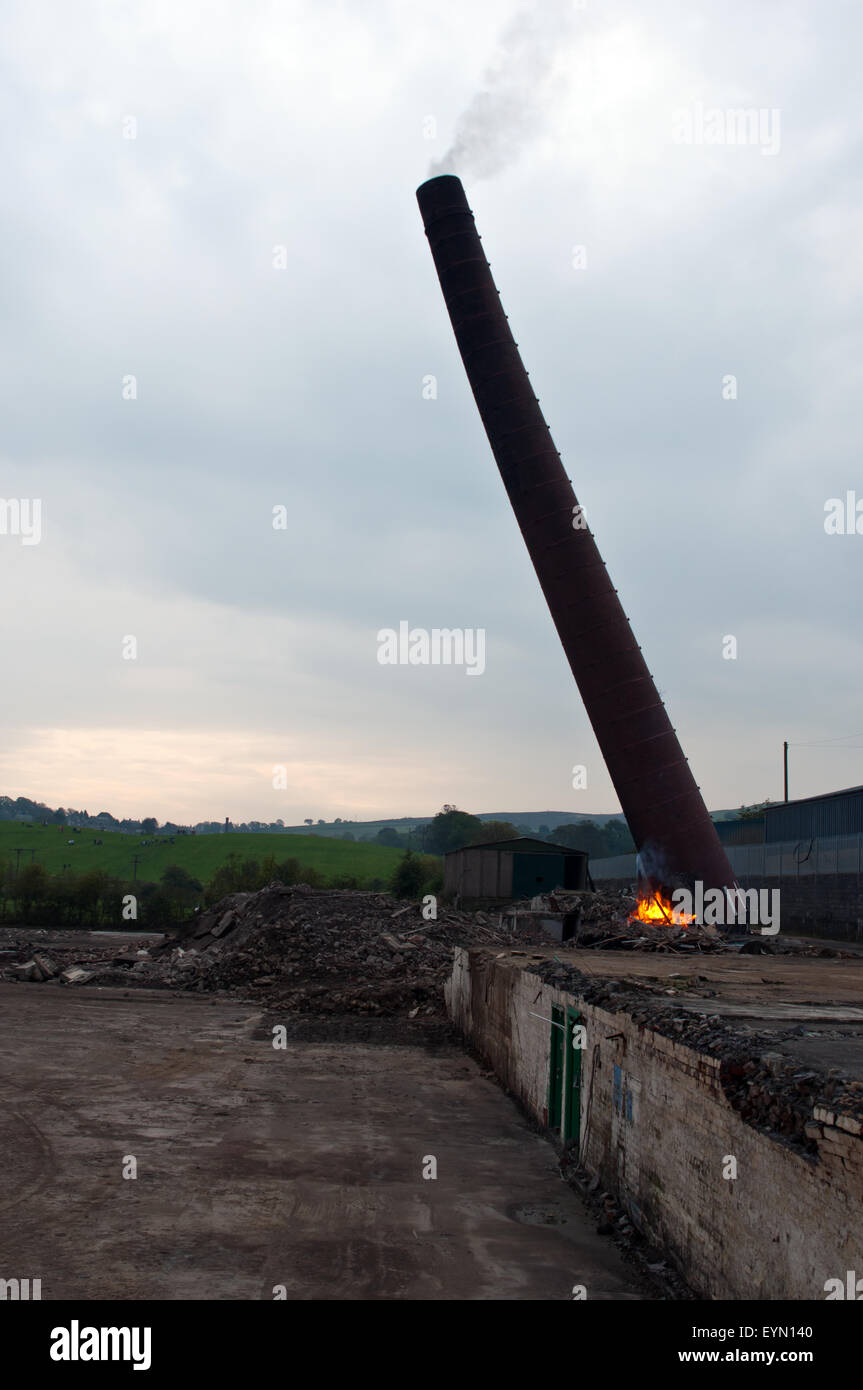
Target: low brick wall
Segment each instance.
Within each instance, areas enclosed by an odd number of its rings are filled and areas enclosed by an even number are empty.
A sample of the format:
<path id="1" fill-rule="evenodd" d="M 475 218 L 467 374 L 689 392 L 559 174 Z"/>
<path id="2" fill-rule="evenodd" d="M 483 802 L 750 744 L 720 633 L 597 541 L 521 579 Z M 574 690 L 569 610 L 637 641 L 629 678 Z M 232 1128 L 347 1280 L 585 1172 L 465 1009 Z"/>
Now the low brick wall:
<path id="1" fill-rule="evenodd" d="M 593 1006 L 484 951 L 458 948 L 446 994 L 451 1016 L 507 1087 L 544 1126 L 547 1118 L 552 1005 L 577 1007 L 586 1031 L 580 1090 L 581 1160 L 628 1211 L 635 1226 L 674 1260 L 683 1276 L 700 1296 L 713 1299 L 825 1299 L 825 1282 L 854 1270 L 863 1276 L 863 1233 L 859 1214 L 863 1189 L 863 1144 L 857 1124 L 816 1109 L 811 1126 L 818 1152 L 810 1156 L 745 1123 L 731 1105 L 720 1084 L 718 1061 L 636 1023 L 629 1015 Z"/>

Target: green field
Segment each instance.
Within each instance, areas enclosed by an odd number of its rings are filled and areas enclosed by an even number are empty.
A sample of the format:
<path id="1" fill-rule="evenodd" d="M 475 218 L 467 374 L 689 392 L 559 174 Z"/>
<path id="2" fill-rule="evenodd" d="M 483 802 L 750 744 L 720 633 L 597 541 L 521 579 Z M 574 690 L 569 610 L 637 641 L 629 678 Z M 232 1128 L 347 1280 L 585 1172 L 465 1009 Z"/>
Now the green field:
<path id="1" fill-rule="evenodd" d="M 146 836 L 35 825 L 17 822 L 0 822 L 0 860 L 14 868 L 18 859 L 22 868 L 33 860 L 54 875 L 69 864 L 77 875 L 99 867 L 115 878 L 131 881 L 135 874 L 133 859 L 138 855 L 137 876 L 138 882 L 157 881 L 169 865 L 180 865 L 205 884 L 231 854 L 260 861 L 272 854 L 278 862 L 291 857 L 326 876 L 352 875 L 363 885 L 376 878 L 386 882 L 402 856 L 401 850 L 378 845 L 335 840 L 314 835 L 232 833 L 220 835 L 176 836 L 174 844 L 152 842 L 165 836 L 152 837 L 147 847 L 140 843 Z"/>

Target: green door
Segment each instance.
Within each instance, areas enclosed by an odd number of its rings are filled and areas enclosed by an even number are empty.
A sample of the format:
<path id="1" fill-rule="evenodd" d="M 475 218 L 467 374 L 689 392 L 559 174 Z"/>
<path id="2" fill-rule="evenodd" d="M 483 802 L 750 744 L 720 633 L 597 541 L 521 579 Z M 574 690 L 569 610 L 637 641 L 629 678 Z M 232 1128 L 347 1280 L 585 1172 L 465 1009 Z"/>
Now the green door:
<path id="1" fill-rule="evenodd" d="M 549 1062 L 548 1127 L 559 1131 L 561 1126 L 564 1072 L 564 1049 L 565 1037 L 564 1010 L 559 1006 L 552 1006 L 551 1014 L 552 1018 L 551 1029 Z"/>
<path id="2" fill-rule="evenodd" d="M 575 1030 L 581 1026 L 579 1012 L 570 1006 L 566 1008 L 566 1063 L 564 1121 L 564 1141 L 578 1143 L 580 1135 L 580 1115 L 581 1047 L 574 1047 Z"/>
<path id="3" fill-rule="evenodd" d="M 532 897 L 563 886 L 565 877 L 564 856 L 560 854 L 528 853 L 513 853 L 512 898 Z"/>

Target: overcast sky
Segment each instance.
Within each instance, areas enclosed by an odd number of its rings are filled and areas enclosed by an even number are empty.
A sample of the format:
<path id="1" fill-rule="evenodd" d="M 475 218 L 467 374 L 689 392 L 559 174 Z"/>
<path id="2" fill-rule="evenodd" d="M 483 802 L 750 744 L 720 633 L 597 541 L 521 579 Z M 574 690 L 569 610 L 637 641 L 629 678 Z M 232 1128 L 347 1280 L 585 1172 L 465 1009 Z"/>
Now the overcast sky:
<path id="1" fill-rule="evenodd" d="M 0 706 L 0 791 L 72 807 L 177 820 L 430 815 L 446 800 L 472 810 L 619 810 L 463 376 L 413 193 L 452 144 L 505 307 L 554 437 L 709 806 L 782 796 L 782 741 L 832 746 L 791 748 L 792 796 L 863 783 L 859 582 L 863 535 L 826 535 L 824 502 L 863 489 L 860 442 L 863 203 L 859 85 L 863 16 L 857 3 L 632 2 L 509 6 L 499 0 L 329 3 L 31 3 L 7 0 L 0 23 L 2 499 L 41 499 L 42 539 L 0 534 L 4 676 Z M 377 633 L 400 624 L 485 630 L 486 670 L 379 664 Z M 764 111 L 764 139 L 737 146 L 681 137 L 680 112 Z M 572 765 L 587 765 L 588 788 L 572 790 Z M 722 657 L 726 636 L 737 637 L 737 659 Z"/>

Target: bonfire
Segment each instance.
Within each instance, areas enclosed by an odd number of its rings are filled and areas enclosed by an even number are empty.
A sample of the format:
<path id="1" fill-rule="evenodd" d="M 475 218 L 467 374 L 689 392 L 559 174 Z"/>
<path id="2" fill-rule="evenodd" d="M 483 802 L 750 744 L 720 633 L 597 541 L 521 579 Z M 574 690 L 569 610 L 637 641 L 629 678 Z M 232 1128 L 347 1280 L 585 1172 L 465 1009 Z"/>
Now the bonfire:
<path id="1" fill-rule="evenodd" d="M 661 889 L 657 889 L 651 894 L 639 897 L 635 910 L 630 915 L 629 920 L 653 926 L 680 926 L 685 929 L 696 921 L 695 916 L 673 907 L 671 901 L 663 893 Z"/>

